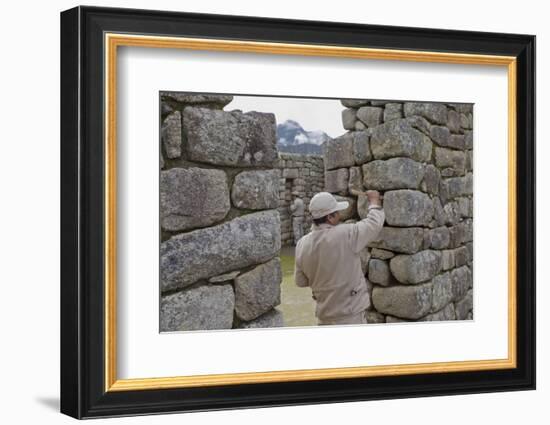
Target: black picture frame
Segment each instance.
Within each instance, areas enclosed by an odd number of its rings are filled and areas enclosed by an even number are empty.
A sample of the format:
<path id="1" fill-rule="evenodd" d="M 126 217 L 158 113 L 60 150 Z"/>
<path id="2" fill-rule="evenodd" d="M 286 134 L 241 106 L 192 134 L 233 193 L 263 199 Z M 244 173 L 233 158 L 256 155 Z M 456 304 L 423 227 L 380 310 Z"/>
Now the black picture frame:
<path id="1" fill-rule="evenodd" d="M 535 390 L 536 344 L 535 271 L 535 35 L 447 30 L 211 14 L 89 7 L 77 7 L 61 13 L 61 316 L 61 412 L 76 418 L 103 417 L 355 401 L 525 390 Z M 105 168 L 104 135 L 105 77 L 103 68 L 105 52 L 104 36 L 107 32 L 291 43 L 455 53 L 514 56 L 516 60 L 517 214 L 517 367 L 512 369 L 297 381 L 126 391 L 105 391 L 105 293 L 103 284 L 105 277 Z"/>

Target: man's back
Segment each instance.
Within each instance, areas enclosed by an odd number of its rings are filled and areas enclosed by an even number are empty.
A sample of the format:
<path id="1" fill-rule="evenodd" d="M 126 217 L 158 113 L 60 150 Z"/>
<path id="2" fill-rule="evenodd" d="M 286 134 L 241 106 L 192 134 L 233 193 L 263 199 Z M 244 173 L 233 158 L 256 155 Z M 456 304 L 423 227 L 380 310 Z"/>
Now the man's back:
<path id="1" fill-rule="evenodd" d="M 370 304 L 365 278 L 362 271 L 360 253 L 371 241 L 377 238 L 385 219 L 384 211 L 380 209 L 370 209 L 366 218 L 356 223 L 332 225 L 328 223 L 312 226 L 311 232 L 301 238 L 296 246 L 296 258 L 295 281 L 298 286 L 311 286 L 312 294 L 317 303 L 316 316 L 323 319 L 329 319 L 357 313 L 367 308 Z"/>

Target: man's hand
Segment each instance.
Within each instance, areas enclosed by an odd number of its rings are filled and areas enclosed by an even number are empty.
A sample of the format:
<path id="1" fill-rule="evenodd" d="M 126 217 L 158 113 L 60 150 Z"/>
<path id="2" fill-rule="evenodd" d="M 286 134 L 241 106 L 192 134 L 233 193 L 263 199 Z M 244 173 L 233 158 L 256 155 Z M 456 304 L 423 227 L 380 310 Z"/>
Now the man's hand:
<path id="1" fill-rule="evenodd" d="M 369 205 L 377 205 L 381 206 L 381 200 L 382 198 L 380 194 L 377 190 L 369 190 L 364 193 L 367 197 Z"/>
<path id="2" fill-rule="evenodd" d="M 377 190 L 373 190 L 363 191 L 356 189 L 351 189 L 349 190 L 350 194 L 357 196 L 366 196 L 368 201 L 369 205 L 375 205 L 382 206 L 381 202 L 383 198 Z"/>

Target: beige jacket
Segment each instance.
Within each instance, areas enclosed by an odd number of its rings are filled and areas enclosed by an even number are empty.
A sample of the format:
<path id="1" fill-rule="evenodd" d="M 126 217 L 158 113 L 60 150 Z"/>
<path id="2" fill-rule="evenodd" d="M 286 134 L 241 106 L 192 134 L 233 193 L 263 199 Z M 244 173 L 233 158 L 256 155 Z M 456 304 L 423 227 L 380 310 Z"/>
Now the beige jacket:
<path id="1" fill-rule="evenodd" d="M 328 223 L 317 225 L 313 224 L 311 232 L 302 237 L 296 245 L 295 258 L 295 282 L 297 286 L 303 287 L 310 286 L 317 305 L 315 315 L 321 319 L 331 319 L 358 313 L 370 306 L 370 298 L 367 289 L 367 283 L 362 271 L 359 253 L 372 241 L 377 238 L 383 226 L 385 219 L 384 210 L 372 206 L 364 219 L 355 223 L 343 223 L 334 226 Z"/>

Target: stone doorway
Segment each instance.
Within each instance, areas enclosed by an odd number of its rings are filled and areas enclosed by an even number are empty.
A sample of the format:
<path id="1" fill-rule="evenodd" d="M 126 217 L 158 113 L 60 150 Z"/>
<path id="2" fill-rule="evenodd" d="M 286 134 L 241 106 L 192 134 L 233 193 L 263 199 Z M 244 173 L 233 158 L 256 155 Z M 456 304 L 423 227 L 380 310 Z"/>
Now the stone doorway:
<path id="1" fill-rule="evenodd" d="M 278 166 L 280 179 L 279 182 L 279 205 L 278 209 L 281 221 L 281 241 L 283 246 L 289 245 L 294 247 L 295 243 L 292 227 L 292 219 L 289 207 L 292 201 L 292 192 L 295 191 L 299 193 L 299 197 L 303 200 L 305 206 L 304 217 L 304 234 L 310 231 L 312 219 L 306 208 L 312 196 L 316 193 L 324 190 L 324 161 L 322 155 L 295 154 L 283 152 L 279 152 L 279 157 Z"/>

